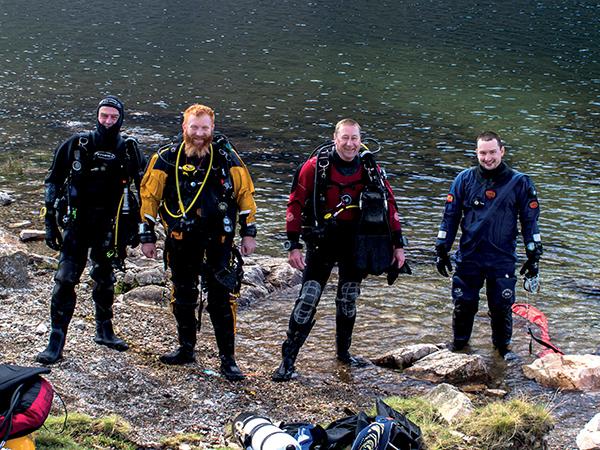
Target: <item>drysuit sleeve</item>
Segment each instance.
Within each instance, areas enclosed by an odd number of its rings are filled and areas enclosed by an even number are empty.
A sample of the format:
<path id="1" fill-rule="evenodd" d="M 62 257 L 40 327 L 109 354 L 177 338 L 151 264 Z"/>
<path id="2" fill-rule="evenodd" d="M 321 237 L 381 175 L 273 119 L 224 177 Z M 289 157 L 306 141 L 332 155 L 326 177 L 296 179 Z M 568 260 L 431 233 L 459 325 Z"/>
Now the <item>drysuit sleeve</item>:
<path id="1" fill-rule="evenodd" d="M 158 152 L 151 157 L 141 182 L 140 191 L 141 204 L 140 213 L 142 223 L 155 223 L 158 216 L 159 207 L 162 200 L 164 189 L 168 176 L 165 170 L 162 171 Z"/>
<path id="2" fill-rule="evenodd" d="M 240 233 L 242 237 L 247 236 L 256 237 L 256 213 L 257 209 L 254 197 L 255 189 L 251 177 L 247 168 L 237 153 L 236 154 L 237 158 L 230 169 L 230 174 L 232 181 L 234 190 L 234 194 L 237 204 L 239 213 Z"/>
<path id="3" fill-rule="evenodd" d="M 297 176 L 293 181 L 286 212 L 286 231 L 288 239 L 294 242 L 298 242 L 300 238 L 302 223 L 302 211 L 307 205 L 308 200 L 313 194 L 314 188 L 316 165 L 317 158 L 316 156 L 309 159 L 300 169 Z"/>
<path id="4" fill-rule="evenodd" d="M 129 163 L 128 172 L 135 186 L 139 194 L 141 181 L 147 164 L 146 158 L 139 148 L 138 141 L 132 137 L 127 137 L 125 140 Z"/>
<path id="5" fill-rule="evenodd" d="M 436 247 L 443 244 L 449 252 L 454 242 L 463 213 L 464 189 L 464 179 L 467 171 L 462 171 L 453 182 L 447 195 L 442 221 L 439 230 L 436 242 Z"/>
<path id="6" fill-rule="evenodd" d="M 52 163 L 45 180 L 45 205 L 47 209 L 54 209 L 55 200 L 60 196 L 62 188 L 70 172 L 71 166 L 71 155 L 73 155 L 73 148 L 78 142 L 78 134 L 70 138 L 61 144 L 55 149 Z"/>
<path id="7" fill-rule="evenodd" d="M 541 236 L 538 225 L 538 221 L 540 212 L 540 207 L 536 189 L 533 183 L 528 176 L 523 176 L 523 181 L 520 185 L 519 200 L 518 206 L 519 208 L 519 218 L 521 226 L 521 231 L 524 243 L 527 244 L 532 242 L 537 243 L 541 243 Z"/>
<path id="8" fill-rule="evenodd" d="M 388 220 L 390 225 L 390 229 L 392 237 L 392 242 L 395 248 L 403 248 L 404 246 L 401 223 L 397 205 L 392 189 L 387 179 L 384 179 L 384 183 L 388 194 L 387 196 L 388 208 Z"/>

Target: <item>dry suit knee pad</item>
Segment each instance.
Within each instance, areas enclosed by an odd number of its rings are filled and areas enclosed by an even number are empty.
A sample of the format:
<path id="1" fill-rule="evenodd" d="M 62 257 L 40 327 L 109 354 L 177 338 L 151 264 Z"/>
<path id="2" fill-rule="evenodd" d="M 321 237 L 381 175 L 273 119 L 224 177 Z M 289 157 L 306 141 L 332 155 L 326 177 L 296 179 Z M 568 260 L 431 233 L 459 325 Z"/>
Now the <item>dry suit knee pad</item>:
<path id="1" fill-rule="evenodd" d="M 315 311 L 321 294 L 321 286 L 317 281 L 309 280 L 303 284 L 300 294 L 293 311 L 293 318 L 296 323 L 301 324 L 305 324 L 309 322 Z"/>

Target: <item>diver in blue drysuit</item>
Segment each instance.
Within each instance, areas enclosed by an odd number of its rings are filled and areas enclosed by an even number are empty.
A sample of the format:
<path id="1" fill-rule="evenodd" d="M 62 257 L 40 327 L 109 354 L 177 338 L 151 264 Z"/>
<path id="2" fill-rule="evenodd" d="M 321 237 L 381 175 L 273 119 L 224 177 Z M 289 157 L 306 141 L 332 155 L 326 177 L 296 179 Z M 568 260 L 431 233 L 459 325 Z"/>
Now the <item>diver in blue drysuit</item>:
<path id="1" fill-rule="evenodd" d="M 529 177 L 512 169 L 502 161 L 505 149 L 499 136 L 493 132 L 485 132 L 477 137 L 477 157 L 480 165 L 461 172 L 453 182 L 447 197 L 444 213 L 436 242 L 436 266 L 440 274 L 447 277 L 452 268 L 448 252 L 451 248 L 460 224 L 462 235 L 455 256 L 457 267 L 452 280 L 452 296 L 454 307 L 452 324 L 454 336 L 452 350 L 460 350 L 467 345 L 472 333 L 474 318 L 478 310 L 479 292 L 485 281 L 492 332 L 492 343 L 501 356 L 508 358 L 512 333 L 512 314 L 511 307 L 515 300 L 515 265 L 517 260 L 516 247 L 519 221 L 524 242 L 526 247 L 527 259 L 520 272 L 528 279 L 537 279 L 542 248 L 540 232 L 538 227 L 539 205 L 536 189 Z"/>

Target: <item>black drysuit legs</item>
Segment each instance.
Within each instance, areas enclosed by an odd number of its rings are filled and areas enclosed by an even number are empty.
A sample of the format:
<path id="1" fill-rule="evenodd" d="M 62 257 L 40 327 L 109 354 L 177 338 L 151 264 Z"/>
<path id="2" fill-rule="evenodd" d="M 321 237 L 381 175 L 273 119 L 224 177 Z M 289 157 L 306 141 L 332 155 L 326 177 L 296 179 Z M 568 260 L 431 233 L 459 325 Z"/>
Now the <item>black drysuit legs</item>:
<path id="1" fill-rule="evenodd" d="M 481 264 L 469 262 L 460 262 L 452 279 L 452 295 L 454 306 L 453 318 L 452 322 L 455 348 L 462 348 L 470 341 L 475 316 L 478 310 L 479 293 L 485 281 L 492 332 L 492 340 L 494 347 L 502 353 L 508 349 L 512 336 L 512 312 L 511 308 L 515 300 L 515 294 L 516 278 L 514 274 L 515 268 L 514 263 L 494 264 Z"/>

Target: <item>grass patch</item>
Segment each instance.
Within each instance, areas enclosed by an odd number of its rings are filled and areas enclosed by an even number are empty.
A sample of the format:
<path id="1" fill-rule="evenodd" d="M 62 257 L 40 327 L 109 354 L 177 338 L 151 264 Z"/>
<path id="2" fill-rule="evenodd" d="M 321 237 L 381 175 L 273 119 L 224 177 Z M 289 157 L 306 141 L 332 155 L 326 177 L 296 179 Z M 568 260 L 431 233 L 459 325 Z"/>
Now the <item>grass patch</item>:
<path id="1" fill-rule="evenodd" d="M 9 174 L 15 176 L 22 176 L 25 171 L 25 163 L 21 158 L 12 156 L 8 156 L 0 166 L 0 171 L 5 174 Z"/>
<path id="2" fill-rule="evenodd" d="M 549 411 L 545 406 L 529 402 L 523 399 L 514 399 L 507 401 L 496 401 L 477 408 L 464 422 L 449 424 L 438 414 L 434 406 L 429 402 L 419 397 L 406 398 L 390 397 L 383 400 L 391 407 L 405 416 L 421 428 L 423 442 L 427 450 L 471 450 L 517 448 L 522 450 L 543 448 L 543 439 L 545 434 L 552 429 L 554 423 Z M 366 413 L 371 416 L 375 415 L 375 408 Z"/>
<path id="3" fill-rule="evenodd" d="M 544 405 L 533 404 L 522 399 L 513 399 L 506 402 L 494 402 L 476 410 L 474 414 L 462 426 L 465 433 L 477 437 L 480 448 L 520 448 L 525 449 L 538 448 L 543 436 L 555 425 L 548 409 Z"/>
<path id="4" fill-rule="evenodd" d="M 134 450 L 139 447 L 127 437 L 131 430 L 130 425 L 118 416 L 111 416 L 95 419 L 83 414 L 71 413 L 68 417 L 65 430 L 61 433 L 65 416 L 50 416 L 46 421 L 44 426 L 36 434 L 36 450 L 77 450 L 100 449 Z"/>
<path id="5" fill-rule="evenodd" d="M 419 426 L 421 430 L 423 442 L 428 450 L 445 450 L 459 448 L 464 448 L 464 442 L 460 435 L 447 424 L 439 414 L 430 402 L 419 397 L 406 398 L 394 397 L 389 397 L 384 400 L 390 407 L 403 414 L 410 420 Z M 375 415 L 375 408 L 367 414 L 371 415 Z"/>

